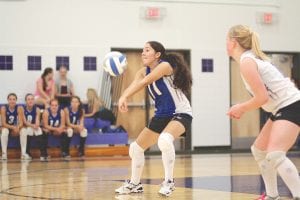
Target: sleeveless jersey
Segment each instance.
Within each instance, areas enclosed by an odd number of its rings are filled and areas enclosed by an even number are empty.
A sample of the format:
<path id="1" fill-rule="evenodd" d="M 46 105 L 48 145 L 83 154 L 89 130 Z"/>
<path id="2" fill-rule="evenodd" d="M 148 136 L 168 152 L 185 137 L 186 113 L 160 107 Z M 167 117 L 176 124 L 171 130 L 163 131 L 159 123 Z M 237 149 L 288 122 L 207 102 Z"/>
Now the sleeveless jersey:
<path id="1" fill-rule="evenodd" d="M 4 106 L 6 107 L 6 123 L 10 125 L 17 125 L 18 121 L 18 106 L 16 105 L 13 111 L 10 110 L 8 105 Z"/>
<path id="2" fill-rule="evenodd" d="M 188 114 L 192 116 L 192 110 L 189 101 L 185 95 L 180 89 L 176 89 L 173 84 L 174 75 L 169 75 L 171 76 L 166 76 L 162 77 L 159 79 L 148 85 L 147 90 L 148 88 L 148 92 L 155 103 L 155 116 L 158 117 L 170 117 L 178 113 L 183 113 Z M 149 67 L 146 67 L 146 75 L 148 75 L 151 71 Z M 160 61 L 163 62 L 165 61 Z"/>
<path id="3" fill-rule="evenodd" d="M 49 117 L 48 118 L 48 124 L 53 127 L 59 127 L 61 123 L 61 115 L 60 111 L 62 110 L 58 109 L 58 111 L 56 115 L 57 116 L 53 116 L 50 110 L 50 108 L 48 108 Z"/>
<path id="4" fill-rule="evenodd" d="M 37 110 L 36 106 L 33 106 L 32 110 L 30 112 L 26 107 L 25 105 L 24 107 L 24 113 L 26 121 L 31 124 L 35 124 L 37 111 L 35 110 Z"/>
<path id="5" fill-rule="evenodd" d="M 70 123 L 75 125 L 80 124 L 80 120 L 79 113 L 80 115 L 79 111 L 76 112 L 72 112 L 72 110 L 70 106 L 69 108 L 68 106 L 69 116 Z"/>
<path id="6" fill-rule="evenodd" d="M 258 71 L 263 82 L 264 83 L 269 95 L 269 99 L 267 103 L 265 103 L 262 107 L 265 111 L 270 112 L 274 114 L 280 109 L 300 100 L 300 92 L 289 78 L 285 78 L 279 71 L 276 67 L 269 62 L 256 58 L 254 54 L 250 51 L 246 51 L 241 55 L 240 62 L 245 58 L 249 58 L 253 59 L 256 63 L 258 67 Z M 247 90 L 253 95 L 253 91 L 251 89 L 249 85 L 246 81 L 242 76 L 243 81 Z"/>

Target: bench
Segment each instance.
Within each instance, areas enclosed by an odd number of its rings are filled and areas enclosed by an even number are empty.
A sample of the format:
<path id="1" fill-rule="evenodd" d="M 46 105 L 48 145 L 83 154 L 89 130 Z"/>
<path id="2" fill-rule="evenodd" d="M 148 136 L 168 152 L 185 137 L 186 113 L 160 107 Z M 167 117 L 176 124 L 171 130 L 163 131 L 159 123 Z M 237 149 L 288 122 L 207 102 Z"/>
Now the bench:
<path id="1" fill-rule="evenodd" d="M 105 120 L 90 118 L 85 118 L 84 120 L 84 124 L 86 128 L 88 131 L 88 137 L 87 135 L 86 145 L 111 145 L 109 146 L 118 145 L 127 145 L 128 143 L 128 135 L 126 132 L 112 133 L 102 133 L 101 130 L 105 128 L 110 126 L 110 122 Z M 60 142 L 59 138 L 52 135 L 49 135 L 48 144 L 49 147 L 56 147 L 60 146 Z M 9 138 L 8 147 L 11 148 L 16 148 L 20 147 L 19 137 L 11 137 Z M 76 134 L 72 137 L 71 144 L 69 145 L 74 146 L 79 145 L 79 138 L 80 138 L 78 134 Z M 32 142 L 32 147 L 38 147 L 37 141 L 36 141 L 35 137 L 33 137 Z M 0 104 L 1 107 L 4 104 Z M 23 104 L 19 104 L 17 105 L 21 105 Z"/>

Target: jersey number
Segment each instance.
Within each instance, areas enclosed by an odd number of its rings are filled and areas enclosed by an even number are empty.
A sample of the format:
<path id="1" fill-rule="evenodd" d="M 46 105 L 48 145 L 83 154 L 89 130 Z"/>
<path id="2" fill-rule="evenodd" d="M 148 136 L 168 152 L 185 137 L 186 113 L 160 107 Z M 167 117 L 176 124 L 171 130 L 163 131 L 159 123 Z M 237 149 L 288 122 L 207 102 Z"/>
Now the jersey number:
<path id="1" fill-rule="evenodd" d="M 32 123 L 33 118 L 32 115 L 28 115 L 27 117 L 27 121 L 28 123 Z"/>
<path id="2" fill-rule="evenodd" d="M 8 124 L 14 124 L 15 117 L 13 116 L 9 116 L 8 120 Z"/>
<path id="3" fill-rule="evenodd" d="M 55 120 L 54 122 L 54 120 L 50 120 L 50 126 L 55 127 L 59 126 L 59 120 Z"/>
<path id="4" fill-rule="evenodd" d="M 76 124 L 76 116 L 73 116 L 72 123 L 72 124 Z"/>

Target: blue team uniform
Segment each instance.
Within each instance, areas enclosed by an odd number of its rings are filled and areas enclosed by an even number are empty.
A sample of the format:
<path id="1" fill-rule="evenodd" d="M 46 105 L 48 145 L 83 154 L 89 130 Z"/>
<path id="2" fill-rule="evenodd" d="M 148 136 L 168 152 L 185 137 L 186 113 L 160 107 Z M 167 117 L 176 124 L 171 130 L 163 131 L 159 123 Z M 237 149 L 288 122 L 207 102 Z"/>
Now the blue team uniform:
<path id="1" fill-rule="evenodd" d="M 79 110 L 76 112 L 72 112 L 72 111 L 71 107 L 68 107 L 69 113 L 69 117 L 70 123 L 76 125 L 80 124 L 80 118 L 79 114 L 80 116 Z"/>
<path id="2" fill-rule="evenodd" d="M 148 85 L 148 92 L 155 103 L 155 117 L 171 117 L 175 115 L 176 114 L 183 113 L 192 116 L 192 110 L 189 101 L 185 95 L 180 89 L 176 89 L 173 84 L 174 75 L 169 75 L 171 76 L 165 76 L 159 79 Z M 151 71 L 150 67 L 146 67 L 146 75 L 148 75 Z M 159 61 L 162 62 L 166 62 L 164 61 Z"/>
<path id="3" fill-rule="evenodd" d="M 37 107 L 35 106 L 34 105 L 31 111 L 27 110 L 26 106 L 24 106 L 24 112 L 25 118 L 28 123 L 35 124 L 37 112 Z"/>
<path id="4" fill-rule="evenodd" d="M 10 106 L 6 105 L 6 123 L 10 125 L 15 125 L 13 126 L 17 125 L 18 121 L 18 107 L 17 105 L 13 111 L 10 111 L 9 107 Z"/>
<path id="5" fill-rule="evenodd" d="M 49 117 L 48 118 L 48 124 L 53 127 L 59 127 L 61 123 L 61 112 L 60 112 L 61 110 L 59 109 L 56 116 L 53 116 L 50 110 L 50 108 L 48 108 Z"/>

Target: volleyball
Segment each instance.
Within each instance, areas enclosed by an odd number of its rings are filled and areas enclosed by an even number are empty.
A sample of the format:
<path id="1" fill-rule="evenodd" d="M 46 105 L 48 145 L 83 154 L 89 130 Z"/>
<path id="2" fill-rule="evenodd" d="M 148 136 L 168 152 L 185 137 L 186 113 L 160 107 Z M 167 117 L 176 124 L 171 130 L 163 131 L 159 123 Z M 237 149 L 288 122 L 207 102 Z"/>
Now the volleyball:
<path id="1" fill-rule="evenodd" d="M 106 54 L 104 58 L 103 63 L 104 70 L 110 74 L 112 76 L 118 76 L 122 74 L 125 70 L 127 67 L 127 60 L 125 55 L 120 52 L 116 51 L 114 51 Z"/>

